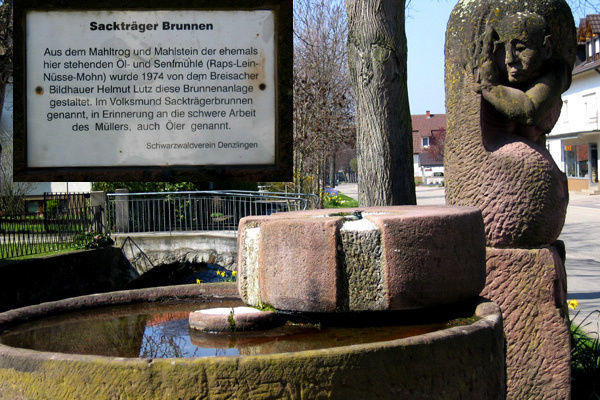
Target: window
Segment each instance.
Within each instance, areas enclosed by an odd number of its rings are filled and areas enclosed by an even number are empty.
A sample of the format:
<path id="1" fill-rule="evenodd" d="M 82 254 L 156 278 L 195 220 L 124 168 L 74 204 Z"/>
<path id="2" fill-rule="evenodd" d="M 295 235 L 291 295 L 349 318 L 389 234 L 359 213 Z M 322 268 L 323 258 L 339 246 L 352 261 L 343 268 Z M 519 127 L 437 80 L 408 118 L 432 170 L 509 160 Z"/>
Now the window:
<path id="1" fill-rule="evenodd" d="M 588 144 L 583 145 L 564 145 L 564 151 L 565 169 L 568 177 L 579 178 L 584 178 L 588 177 Z"/>
<path id="2" fill-rule="evenodd" d="M 595 40 L 595 44 L 594 48 L 595 52 L 594 59 L 596 60 L 600 59 L 600 38 L 596 38 Z"/>
<path id="3" fill-rule="evenodd" d="M 422 147 L 429 147 L 430 145 L 430 138 L 428 137 L 423 137 L 422 140 Z"/>
<path id="4" fill-rule="evenodd" d="M 592 62 L 594 53 L 593 48 L 593 40 L 592 42 L 591 40 L 587 42 L 587 60 Z"/>

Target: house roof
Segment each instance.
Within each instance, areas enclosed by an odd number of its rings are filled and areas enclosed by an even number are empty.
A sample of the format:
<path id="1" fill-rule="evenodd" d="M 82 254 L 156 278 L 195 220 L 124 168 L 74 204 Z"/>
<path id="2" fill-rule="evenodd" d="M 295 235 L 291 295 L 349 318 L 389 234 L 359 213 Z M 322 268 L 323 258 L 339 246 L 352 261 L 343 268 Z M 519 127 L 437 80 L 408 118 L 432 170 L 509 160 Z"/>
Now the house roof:
<path id="1" fill-rule="evenodd" d="M 412 129 L 414 134 L 416 130 L 417 131 L 422 134 L 429 134 L 433 131 L 439 130 L 441 128 L 446 129 L 446 114 L 429 114 L 429 117 L 426 113 L 422 115 L 411 115 L 412 123 Z"/>
<path id="2" fill-rule="evenodd" d="M 577 31 L 578 35 L 578 42 L 583 43 L 587 40 L 586 39 L 596 34 L 600 34 L 600 14 L 590 14 L 583 18 L 580 19 L 580 23 Z"/>
<path id="3" fill-rule="evenodd" d="M 600 37 L 600 14 L 590 14 L 583 18 L 580 19 L 579 27 L 577 29 L 577 39 L 579 48 L 578 55 L 579 60 L 577 61 L 573 70 L 573 75 L 575 75 L 591 70 L 600 68 L 600 60 L 589 60 L 589 55 L 586 55 L 587 51 L 585 47 L 586 43 L 589 39 Z"/>
<path id="4" fill-rule="evenodd" d="M 600 60 L 594 60 L 596 61 L 582 63 L 574 67 L 572 74 L 575 75 L 582 73 L 586 71 L 600 68 Z"/>

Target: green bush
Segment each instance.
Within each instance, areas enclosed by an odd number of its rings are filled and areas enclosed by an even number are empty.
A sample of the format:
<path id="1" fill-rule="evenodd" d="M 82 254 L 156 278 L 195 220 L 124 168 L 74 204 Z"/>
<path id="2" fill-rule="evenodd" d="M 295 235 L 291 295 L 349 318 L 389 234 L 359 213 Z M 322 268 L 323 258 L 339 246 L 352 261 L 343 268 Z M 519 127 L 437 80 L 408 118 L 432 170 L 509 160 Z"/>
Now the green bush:
<path id="1" fill-rule="evenodd" d="M 590 336 L 581 328 L 591 324 L 593 319 L 597 319 L 597 327 L 600 322 L 600 310 L 595 310 L 583 319 L 581 323 L 577 325 L 571 325 L 571 355 L 572 377 L 572 398 L 584 400 L 600 400 L 600 331 Z M 569 307 L 573 309 L 577 308 L 577 302 L 572 300 L 569 303 Z"/>
<path id="2" fill-rule="evenodd" d="M 94 249 L 108 247 L 114 244 L 114 242 L 109 234 L 98 233 L 90 232 L 84 232 L 76 235 L 73 240 L 74 245 L 78 248 L 83 249 Z"/>

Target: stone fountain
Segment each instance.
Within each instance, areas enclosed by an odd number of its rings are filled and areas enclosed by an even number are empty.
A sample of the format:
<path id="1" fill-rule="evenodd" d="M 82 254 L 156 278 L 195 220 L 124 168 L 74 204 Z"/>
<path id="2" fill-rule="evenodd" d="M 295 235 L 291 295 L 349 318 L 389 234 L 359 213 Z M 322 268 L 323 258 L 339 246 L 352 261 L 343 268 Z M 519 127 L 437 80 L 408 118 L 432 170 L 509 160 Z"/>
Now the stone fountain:
<path id="1" fill-rule="evenodd" d="M 502 321 L 498 306 L 478 297 L 484 283 L 485 238 L 482 217 L 477 209 L 465 207 L 419 207 L 408 206 L 283 213 L 265 217 L 248 217 L 241 221 L 239 231 L 238 284 L 209 284 L 145 289 L 80 297 L 13 310 L 0 315 L 0 330 L 4 332 L 0 349 L 0 397 L 31 399 L 80 398 L 208 399 L 217 398 L 263 399 L 434 399 L 505 399 L 505 372 Z M 126 352 L 112 355 L 105 352 L 111 340 L 102 330 L 90 329 L 93 345 L 79 346 L 80 351 L 101 347 L 95 355 L 71 354 L 61 350 L 21 348 L 26 341 L 10 333 L 22 331 L 31 338 L 36 332 L 28 323 L 49 326 L 66 314 L 76 312 L 68 321 L 110 314 L 125 315 L 123 308 L 178 299 L 205 303 L 205 308 L 235 309 L 240 297 L 246 304 L 268 310 L 269 319 L 276 315 L 278 324 L 257 326 L 227 311 L 225 327 L 203 325 L 189 335 L 196 346 L 239 346 L 239 355 L 183 358 L 141 358 Z M 125 317 L 101 328 L 112 332 L 126 324 L 128 331 L 120 331 L 112 341 L 125 340 L 132 347 L 131 335 L 149 328 L 137 317 Z M 437 323 L 437 329 L 416 331 L 409 337 L 389 336 L 388 326 L 415 323 Z M 342 343 L 311 335 L 351 324 Z M 299 331 L 299 340 L 291 344 L 279 332 L 283 329 Z M 59 341 L 43 333 L 45 344 Z M 68 334 L 69 328 L 62 328 L 60 334 Z M 272 328 L 283 323 L 292 327 Z"/>

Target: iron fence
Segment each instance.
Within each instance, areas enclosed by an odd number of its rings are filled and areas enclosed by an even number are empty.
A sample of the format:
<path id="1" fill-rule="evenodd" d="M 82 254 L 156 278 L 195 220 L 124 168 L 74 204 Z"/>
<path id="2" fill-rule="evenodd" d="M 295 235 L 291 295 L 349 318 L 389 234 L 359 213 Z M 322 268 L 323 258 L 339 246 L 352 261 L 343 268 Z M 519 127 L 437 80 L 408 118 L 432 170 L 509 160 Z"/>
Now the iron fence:
<path id="1" fill-rule="evenodd" d="M 102 211 L 101 207 L 82 206 L 55 210 L 45 213 L 33 213 L 14 215 L 0 215 L 0 259 L 20 257 L 30 255 L 44 253 L 83 245 L 87 238 L 81 235 L 83 233 L 102 232 Z"/>
<path id="2" fill-rule="evenodd" d="M 120 233 L 145 232 L 198 231 L 237 230 L 240 219 L 247 216 L 268 215 L 277 212 L 302 210 L 318 206 L 319 200 L 317 195 L 243 191 L 196 191 L 192 192 L 121 193 L 107 194 L 107 227 L 111 232 Z"/>
<path id="3" fill-rule="evenodd" d="M 43 212 L 45 216 L 51 213 L 59 213 L 65 210 L 72 209 L 78 209 L 90 206 L 90 193 L 80 192 L 61 193 L 59 192 L 45 192 L 43 196 Z"/>

